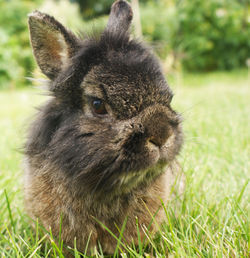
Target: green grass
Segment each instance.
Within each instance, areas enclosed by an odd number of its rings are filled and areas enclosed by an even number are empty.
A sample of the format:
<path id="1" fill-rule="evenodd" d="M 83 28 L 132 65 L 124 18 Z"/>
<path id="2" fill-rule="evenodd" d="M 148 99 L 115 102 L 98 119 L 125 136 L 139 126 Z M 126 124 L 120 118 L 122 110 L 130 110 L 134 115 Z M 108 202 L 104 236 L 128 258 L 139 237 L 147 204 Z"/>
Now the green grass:
<path id="1" fill-rule="evenodd" d="M 173 202 L 165 208 L 166 222 L 156 237 L 148 236 L 149 247 L 142 243 L 137 248 L 133 247 L 127 249 L 128 255 L 137 256 L 143 255 L 164 257 L 168 255 L 174 257 L 249 257 L 250 251 L 250 185 L 249 181 L 250 133 L 250 81 L 246 71 L 237 71 L 230 73 L 195 74 L 184 75 L 181 81 L 181 85 L 175 86 L 174 80 L 169 78 L 175 93 L 173 105 L 184 117 L 185 144 L 179 158 L 187 178 L 186 192 L 183 201 Z M 33 107 L 44 101 L 45 97 L 38 95 L 36 90 L 29 90 L 12 91 L 0 91 L 0 126 L 1 130 L 0 138 L 0 252 L 2 257 L 35 257 L 54 256 L 63 257 L 61 250 L 61 245 L 56 245 L 50 233 L 44 234 L 38 226 L 34 234 L 30 225 L 30 221 L 25 214 L 23 205 L 22 176 L 22 154 L 18 151 L 25 139 L 26 127 L 34 113 Z M 122 237 L 119 241 L 119 246 L 123 246 Z M 173 215 L 177 210 L 178 216 Z"/>

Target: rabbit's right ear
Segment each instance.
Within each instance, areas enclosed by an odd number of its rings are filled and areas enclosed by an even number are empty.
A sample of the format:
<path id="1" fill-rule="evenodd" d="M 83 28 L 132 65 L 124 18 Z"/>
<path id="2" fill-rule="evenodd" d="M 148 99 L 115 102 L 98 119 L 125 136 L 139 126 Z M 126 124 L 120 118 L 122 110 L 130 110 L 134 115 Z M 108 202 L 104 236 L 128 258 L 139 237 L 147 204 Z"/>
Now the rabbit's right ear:
<path id="1" fill-rule="evenodd" d="M 29 16 L 29 22 L 30 38 L 33 50 L 34 55 L 39 66 L 42 71 L 48 78 L 52 79 L 56 78 L 59 73 L 63 68 L 69 61 L 69 60 L 78 49 L 78 39 L 73 33 L 68 30 L 60 23 L 51 16 L 45 14 L 38 11 L 33 11 Z"/>
<path id="2" fill-rule="evenodd" d="M 106 31 L 112 34 L 128 34 L 129 29 L 133 16 L 132 8 L 128 2 L 123 0 L 118 0 L 113 3 L 109 17 L 108 23 L 105 30 Z"/>

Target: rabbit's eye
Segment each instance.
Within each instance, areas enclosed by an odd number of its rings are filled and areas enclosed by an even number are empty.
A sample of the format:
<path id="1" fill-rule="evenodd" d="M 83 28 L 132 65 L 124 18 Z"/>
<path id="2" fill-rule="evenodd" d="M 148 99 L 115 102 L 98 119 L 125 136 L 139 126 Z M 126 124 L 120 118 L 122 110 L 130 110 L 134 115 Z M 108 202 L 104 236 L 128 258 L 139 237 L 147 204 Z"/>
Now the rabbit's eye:
<path id="1" fill-rule="evenodd" d="M 97 114 L 98 114 L 102 115 L 107 114 L 107 109 L 106 111 L 105 105 L 103 101 L 97 98 L 95 98 L 91 100 L 91 102 L 92 110 Z"/>

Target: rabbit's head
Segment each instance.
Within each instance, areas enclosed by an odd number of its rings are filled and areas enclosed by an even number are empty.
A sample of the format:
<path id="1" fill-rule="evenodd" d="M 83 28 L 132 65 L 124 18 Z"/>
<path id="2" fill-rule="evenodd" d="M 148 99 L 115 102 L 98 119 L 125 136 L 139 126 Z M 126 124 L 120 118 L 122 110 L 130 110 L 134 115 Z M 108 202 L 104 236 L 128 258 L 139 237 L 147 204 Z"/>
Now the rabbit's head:
<path id="1" fill-rule="evenodd" d="M 39 166 L 48 166 L 52 165 L 58 169 L 49 172 L 56 177 L 63 177 L 70 187 L 75 191 L 80 193 L 92 191 L 103 193 L 124 193 L 139 185 L 144 185 L 151 181 L 164 171 L 163 167 L 174 160 L 180 149 L 182 142 L 182 137 L 180 116 L 169 106 L 173 95 L 164 77 L 157 59 L 148 48 L 135 40 L 130 39 L 129 30 L 132 19 L 132 9 L 126 1 L 118 0 L 112 6 L 108 23 L 104 31 L 98 36 L 82 40 L 68 30 L 51 16 L 35 11 L 29 17 L 29 26 L 33 51 L 38 64 L 42 71 L 50 80 L 49 86 L 54 98 L 41 109 L 38 119 L 33 125 L 28 143 L 26 147 L 28 157 L 38 157 Z"/>

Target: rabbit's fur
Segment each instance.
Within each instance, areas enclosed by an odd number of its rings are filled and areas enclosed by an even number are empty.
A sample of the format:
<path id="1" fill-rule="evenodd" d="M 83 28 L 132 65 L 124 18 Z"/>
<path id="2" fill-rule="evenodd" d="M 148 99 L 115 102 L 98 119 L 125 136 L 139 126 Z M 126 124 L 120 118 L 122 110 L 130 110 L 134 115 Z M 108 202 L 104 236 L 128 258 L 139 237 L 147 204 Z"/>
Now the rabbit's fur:
<path id="1" fill-rule="evenodd" d="M 107 26 L 101 35 L 83 40 L 77 37 L 52 17 L 36 11 L 29 15 L 29 26 L 33 51 L 38 64 L 42 71 L 51 80 L 49 85 L 53 98 L 40 109 L 30 129 L 26 146 L 25 199 L 28 212 L 34 218 L 38 218 L 47 229 L 51 228 L 54 235 L 58 237 L 61 217 L 62 227 L 61 237 L 66 245 L 73 247 L 75 236 L 78 250 L 83 251 L 90 235 L 89 249 L 92 250 L 100 242 L 104 252 L 112 253 L 116 246 L 116 240 L 101 226 L 100 222 L 107 226 L 113 233 L 119 236 L 118 228 L 127 220 L 123 237 L 129 244 L 132 240 L 137 244 L 138 238 L 136 223 L 137 218 L 142 237 L 144 233 L 143 227 L 149 227 L 155 214 L 156 223 L 161 224 L 164 218 L 160 201 L 167 202 L 181 171 L 175 159 L 182 145 L 181 117 L 169 106 L 173 95 L 165 80 L 158 61 L 147 47 L 129 37 L 129 29 L 132 18 L 132 10 L 126 1 L 118 0 L 112 6 Z M 154 231 L 156 226 L 154 222 L 149 229 Z"/>

